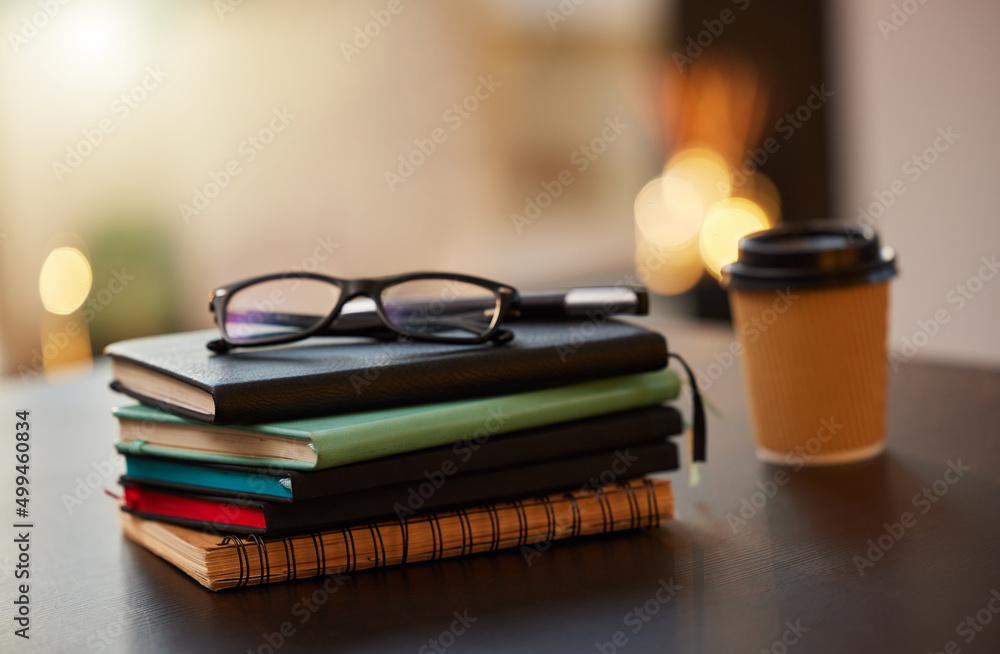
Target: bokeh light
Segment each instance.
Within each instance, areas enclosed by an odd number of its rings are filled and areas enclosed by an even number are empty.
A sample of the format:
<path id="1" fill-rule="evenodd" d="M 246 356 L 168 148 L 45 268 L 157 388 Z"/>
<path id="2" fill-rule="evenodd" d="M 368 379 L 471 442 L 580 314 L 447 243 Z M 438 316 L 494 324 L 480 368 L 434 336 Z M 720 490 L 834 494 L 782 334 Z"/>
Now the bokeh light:
<path id="1" fill-rule="evenodd" d="M 72 8 L 61 18 L 62 24 L 63 51 L 68 60 L 80 64 L 98 67 L 129 54 L 133 42 L 137 37 L 132 13 L 128 3 L 106 0 L 102 3 L 92 3 L 88 5 Z"/>
<path id="2" fill-rule="evenodd" d="M 716 151 L 703 147 L 689 147 L 678 152 L 669 160 L 664 169 L 665 174 L 686 180 L 696 191 L 701 199 L 705 209 L 726 198 L 730 197 L 732 189 L 730 174 L 724 158 Z"/>
<path id="3" fill-rule="evenodd" d="M 717 150 L 701 146 L 689 146 L 678 151 L 665 165 L 663 175 L 647 184 L 639 193 L 635 202 L 637 237 L 636 261 L 638 266 L 653 253 L 662 263 L 661 270 L 651 276 L 648 286 L 658 293 L 670 295 L 683 293 L 695 285 L 706 267 L 715 278 L 721 278 L 721 268 L 737 258 L 739 239 L 747 234 L 774 226 L 781 220 L 781 203 L 779 193 L 770 178 L 755 171 L 739 187 L 734 187 L 727 161 Z"/>
<path id="4" fill-rule="evenodd" d="M 767 228 L 769 224 L 768 217 L 762 208 L 754 202 L 745 198 L 732 198 L 718 203 L 709 210 L 702 228 L 699 242 L 702 259 L 711 274 L 717 278 L 721 278 L 721 269 L 726 265 L 736 260 L 738 255 L 738 241 L 745 235 Z"/>
<path id="5" fill-rule="evenodd" d="M 80 250 L 70 247 L 58 247 L 51 252 L 43 264 L 39 280 L 39 291 L 44 307 L 52 313 L 64 315 L 74 312 L 86 299 L 92 286 L 92 272 L 87 258 Z"/>
<path id="6" fill-rule="evenodd" d="M 641 234 L 637 234 L 636 251 L 637 271 L 647 274 L 642 276 L 643 282 L 650 291 L 664 295 L 676 295 L 686 292 L 695 286 L 703 274 L 703 266 L 700 256 L 697 239 L 692 239 L 680 247 L 668 249 L 660 247 L 646 240 Z"/>
<path id="7" fill-rule="evenodd" d="M 634 206 L 636 224 L 645 238 L 655 245 L 668 248 L 681 246 L 696 237 L 703 219 L 705 207 L 695 187 L 688 181 L 680 177 L 668 174 L 650 181 L 638 194 Z"/>
<path id="8" fill-rule="evenodd" d="M 649 182 L 638 194 L 634 205 L 636 223 L 643 236 L 655 245 L 668 248 L 677 248 L 697 239 L 707 208 L 728 197 L 732 189 L 729 173 L 724 160 L 718 153 L 703 147 L 693 147 L 682 150 L 674 155 L 666 165 L 662 176 Z"/>

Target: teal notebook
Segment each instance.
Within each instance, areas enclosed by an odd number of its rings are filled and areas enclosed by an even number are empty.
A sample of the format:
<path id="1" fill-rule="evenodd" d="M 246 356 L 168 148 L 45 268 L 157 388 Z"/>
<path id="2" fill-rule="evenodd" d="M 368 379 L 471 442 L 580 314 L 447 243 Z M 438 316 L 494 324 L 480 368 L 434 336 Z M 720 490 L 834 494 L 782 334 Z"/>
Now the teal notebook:
<path id="1" fill-rule="evenodd" d="M 675 371 L 665 369 L 654 372 L 603 379 L 572 385 L 507 395 L 252 425 L 218 426 L 190 420 L 144 405 L 116 408 L 113 413 L 120 421 L 121 439 L 115 446 L 121 453 L 142 454 L 208 462 L 307 470 L 323 469 L 433 447 L 467 441 L 471 447 L 493 436 L 573 420 L 657 404 L 678 397 L 680 383 Z"/>

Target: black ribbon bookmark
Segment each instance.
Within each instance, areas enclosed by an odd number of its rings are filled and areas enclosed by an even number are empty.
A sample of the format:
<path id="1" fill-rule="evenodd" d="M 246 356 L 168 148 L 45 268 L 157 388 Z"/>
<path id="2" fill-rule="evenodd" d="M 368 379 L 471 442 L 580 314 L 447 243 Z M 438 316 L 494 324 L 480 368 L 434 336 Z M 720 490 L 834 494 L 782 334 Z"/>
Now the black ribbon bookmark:
<path id="1" fill-rule="evenodd" d="M 693 399 L 692 433 L 693 435 L 692 460 L 696 462 L 705 462 L 707 452 L 706 429 L 703 402 L 696 381 L 695 376 L 686 362 L 677 353 L 670 353 L 668 357 L 677 359 L 687 374 L 691 387 Z"/>

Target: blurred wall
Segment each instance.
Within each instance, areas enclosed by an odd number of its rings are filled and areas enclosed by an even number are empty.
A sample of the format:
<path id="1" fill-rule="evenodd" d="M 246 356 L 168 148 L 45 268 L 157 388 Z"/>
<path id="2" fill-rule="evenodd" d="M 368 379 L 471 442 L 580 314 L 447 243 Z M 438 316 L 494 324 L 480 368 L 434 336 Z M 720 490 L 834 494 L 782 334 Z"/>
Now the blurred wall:
<path id="1" fill-rule="evenodd" d="M 633 268 L 632 204 L 637 192 L 663 162 L 638 114 L 656 88 L 650 72 L 664 26 L 663 5 L 652 0 L 591 0 L 562 12 L 554 2 L 281 2 L 75 0 L 46 15 L 37 2 L 17 0 L 0 4 L 0 29 L 7 37 L 0 61 L 0 326 L 3 371 L 34 365 L 67 328 L 44 313 L 37 278 L 48 251 L 60 245 L 76 246 L 92 259 L 94 310 L 82 318 L 96 345 L 131 335 L 211 325 L 205 305 L 210 288 L 250 275 L 301 267 L 344 276 L 370 276 L 421 269 L 465 271 L 529 288 L 593 280 L 615 281 Z M 577 152 L 601 139 L 599 154 Z M 556 182 L 568 170 L 573 183 Z"/>
<path id="2" fill-rule="evenodd" d="M 1000 273 L 995 263 L 1000 257 L 1000 186 L 997 182 L 1000 129 L 996 109 L 1000 101 L 1000 41 L 995 32 L 1000 23 L 1000 4 L 987 0 L 944 2 L 908 0 L 846 0 L 831 3 L 830 37 L 834 46 L 832 84 L 837 120 L 834 126 L 838 176 L 838 215 L 872 225 L 887 243 L 897 248 L 901 273 L 893 288 L 892 344 L 906 355 L 954 358 L 974 363 L 1000 363 Z"/>

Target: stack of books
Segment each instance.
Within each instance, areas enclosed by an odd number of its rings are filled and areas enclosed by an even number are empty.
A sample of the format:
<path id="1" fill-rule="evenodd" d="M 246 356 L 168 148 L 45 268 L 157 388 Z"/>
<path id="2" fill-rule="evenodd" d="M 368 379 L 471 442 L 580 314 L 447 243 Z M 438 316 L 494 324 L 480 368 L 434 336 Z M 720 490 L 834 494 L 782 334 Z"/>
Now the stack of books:
<path id="1" fill-rule="evenodd" d="M 664 403 L 677 397 L 680 379 L 667 365 L 667 343 L 659 333 L 610 319 L 599 326 L 565 321 L 516 324 L 510 344 L 383 343 L 342 337 L 316 338 L 290 345 L 221 354 L 205 349 L 218 332 L 192 332 L 124 341 L 107 347 L 113 370 L 113 388 L 142 402 L 114 409 L 120 425 L 118 449 L 126 458 L 121 523 L 125 535 L 177 566 L 212 590 L 308 577 L 541 543 L 567 537 L 652 526 L 673 515 L 670 482 L 643 475 L 680 467 L 673 437 L 683 430 L 679 413 Z"/>

